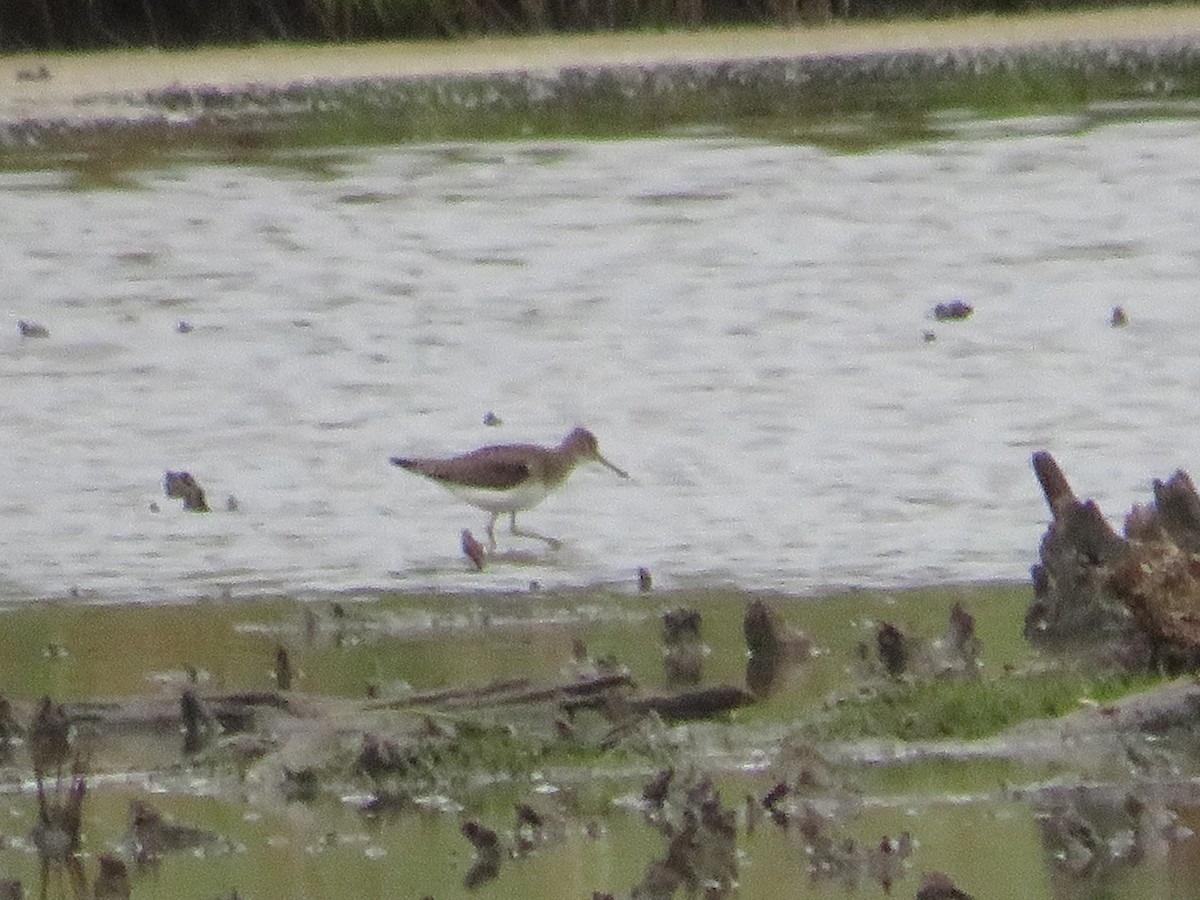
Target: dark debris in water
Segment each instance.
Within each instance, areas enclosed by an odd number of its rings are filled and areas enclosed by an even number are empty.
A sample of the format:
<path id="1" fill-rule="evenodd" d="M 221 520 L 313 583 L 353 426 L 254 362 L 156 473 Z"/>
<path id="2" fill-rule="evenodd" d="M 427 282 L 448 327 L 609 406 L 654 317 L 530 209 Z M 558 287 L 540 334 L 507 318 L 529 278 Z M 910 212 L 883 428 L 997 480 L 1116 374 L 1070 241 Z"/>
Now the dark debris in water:
<path id="1" fill-rule="evenodd" d="M 970 317 L 974 311 L 973 307 L 962 300 L 957 299 L 944 303 L 940 303 L 935 306 L 933 313 L 936 320 L 941 321 L 960 321 Z"/>
<path id="2" fill-rule="evenodd" d="M 145 865 L 168 853 L 176 853 L 214 844 L 218 841 L 217 835 L 205 829 L 172 821 L 146 801 L 136 800 L 130 802 L 129 821 L 125 842 L 136 861 L 141 865 Z"/>
<path id="3" fill-rule="evenodd" d="M 164 476 L 163 484 L 165 495 L 170 498 L 183 500 L 183 508 L 190 511 L 201 512 L 210 512 L 204 491 L 191 473 L 184 471 L 167 471 Z"/>

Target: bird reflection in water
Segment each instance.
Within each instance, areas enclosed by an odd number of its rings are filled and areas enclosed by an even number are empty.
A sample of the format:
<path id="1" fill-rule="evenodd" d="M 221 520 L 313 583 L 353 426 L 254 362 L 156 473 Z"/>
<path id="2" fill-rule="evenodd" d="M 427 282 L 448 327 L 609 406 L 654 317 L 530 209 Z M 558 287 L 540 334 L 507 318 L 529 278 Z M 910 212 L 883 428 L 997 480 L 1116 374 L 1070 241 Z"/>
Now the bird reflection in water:
<path id="1" fill-rule="evenodd" d="M 494 831 L 473 820 L 469 820 L 462 825 L 461 832 L 471 844 L 475 852 L 474 861 L 464 880 L 464 886 L 472 890 L 496 878 L 499 873 L 501 861 L 501 851 L 498 836 Z"/>

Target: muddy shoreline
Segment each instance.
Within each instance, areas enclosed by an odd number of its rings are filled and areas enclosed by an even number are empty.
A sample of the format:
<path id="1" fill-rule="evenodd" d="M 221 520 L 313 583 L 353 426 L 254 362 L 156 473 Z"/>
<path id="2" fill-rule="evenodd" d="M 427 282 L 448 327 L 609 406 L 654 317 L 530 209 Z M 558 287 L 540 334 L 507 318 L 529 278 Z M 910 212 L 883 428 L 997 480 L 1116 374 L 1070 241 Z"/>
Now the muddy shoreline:
<path id="1" fill-rule="evenodd" d="M 943 823 L 972 803 L 989 815 L 987 843 L 1006 847 L 1001 830 L 1016 803 L 1042 834 L 1017 861 L 1035 874 L 1001 896 L 1036 896 L 1041 853 L 1051 877 L 1086 884 L 1192 843 L 1176 823 L 1196 805 L 1195 714 L 1200 688 L 1185 679 L 1116 700 L 1064 678 L 1068 715 L 1058 700 L 978 742 L 950 728 L 1055 678 L 1019 632 L 1032 590 L 1029 584 L 949 587 L 907 592 L 842 591 L 827 597 L 769 596 L 783 622 L 813 638 L 813 656 L 779 668 L 757 702 L 697 724 L 670 724 L 660 699 L 682 673 L 715 690 L 751 682 L 743 609 L 767 594 L 703 588 L 640 592 L 630 583 L 569 591 L 398 594 L 376 590 L 295 600 L 262 596 L 166 606 L 86 605 L 86 596 L 10 608 L 1 644 L 19 727 L 30 725 L 43 693 L 94 730 L 86 864 L 125 823 L 117 804 L 155 792 L 155 804 L 219 794 L 225 807 L 185 821 L 230 831 L 287 806 L 293 821 L 318 821 L 319 835 L 287 829 L 288 840 L 333 854 L 365 833 L 355 871 L 376 864 L 385 845 L 399 868 L 426 857 L 445 870 L 404 891 L 456 896 L 444 884 L 504 878 L 505 890 L 521 894 L 523 869 L 555 853 L 535 817 L 591 848 L 624 823 L 638 846 L 621 873 L 588 877 L 587 889 L 620 890 L 680 863 L 675 834 L 700 833 L 710 858 L 733 861 L 735 846 L 747 853 L 745 897 L 779 895 L 754 878 L 781 856 L 774 841 L 787 841 L 796 868 L 778 880 L 789 885 L 882 866 L 876 811 L 915 833 L 920 869 L 944 867 L 974 891 L 998 878 L 1002 862 L 972 848 L 956 857 Z M 57 133 L 134 133 L 145 124 L 163 135 L 223 134 L 243 157 L 271 145 L 261 127 L 349 108 L 366 135 L 380 135 L 375 123 L 442 96 L 442 109 L 463 110 L 505 88 L 490 108 L 517 112 L 484 124 L 479 137 L 577 108 L 579 129 L 597 96 L 608 97 L 613 123 L 633 109 L 648 110 L 638 127 L 675 124 L 711 106 L 654 119 L 655 104 L 690 79 L 696 95 L 735 104 L 763 86 L 801 82 L 814 87 L 788 96 L 839 110 L 864 84 L 935 83 L 987 71 L 1002 79 L 1014 58 L 1034 63 L 1070 47 L 1071 78 L 1122 73 L 1123 85 L 1150 78 L 1147 97 L 1161 96 L 1164 73 L 1195 71 L 1200 21 L 1173 9 L 1171 27 L 1152 35 L 1129 30 L 1030 38 L 982 47 L 951 28 L 917 46 L 749 50 L 735 63 L 702 56 L 572 58 L 571 63 L 488 54 L 411 72 L 314 64 L 255 73 L 232 62 L 212 69 L 128 70 L 109 84 L 67 60 L 22 60 L 52 72 L 44 82 L 19 82 L 31 102 L 3 135 L 42 153 Z M 968 608 L 982 636 L 983 679 L 912 676 L 870 657 L 884 622 L 925 650 L 943 638 L 951 605 Z M 812 736 L 822 717 L 879 697 L 946 738 L 857 737 L 843 718 L 841 742 Z M 34 820 L 27 742 L 17 735 L 4 777 L 17 832 Z M 226 859 L 207 860 L 210 877 L 249 896 L 283 896 L 247 887 L 252 867 L 268 873 L 278 834 L 252 841 L 235 836 L 250 852 L 238 878 L 225 876 Z M 500 859 L 496 838 L 511 819 L 510 793 L 530 809 L 514 831 L 539 852 Z M 657 622 L 685 605 L 697 612 L 696 638 L 676 647 L 661 641 Z M 388 135 L 471 135 L 459 119 Z M 32 850 L 12 844 L 3 875 L 34 859 Z M 426 842 L 440 829 L 457 842 L 432 845 L 405 837 L 416 822 Z M 615 688 L 594 703 L 580 701 L 578 684 Z M 693 873 L 732 886 L 731 872 L 717 867 Z M 530 116 L 529 97 L 544 96 L 546 117 Z M 197 702 L 188 746 L 187 696 Z M 642 696 L 626 692 L 629 680 L 648 688 Z M 992 868 L 985 875 L 968 867 L 977 858 Z M 710 779 L 724 781 L 724 806 Z M 616 861 L 623 844 L 607 837 Z M 168 875 L 192 860 L 166 863 Z"/>
<path id="2" fill-rule="evenodd" d="M 700 79 L 691 89 L 721 90 L 723 79 L 742 85 L 779 79 L 819 93 L 824 85 L 847 81 L 868 87 L 908 78 L 956 78 L 1058 59 L 1091 75 L 1142 68 L 1168 76 L 1178 66 L 1194 70 L 1200 41 L 1200 9 L 1175 7 L 1003 18 L 981 17 L 930 22 L 840 24 L 822 28 L 718 30 L 688 33 L 591 35 L 333 46 L 278 46 L 186 52 L 130 51 L 69 55 L 43 54 L 0 57 L 0 145 L 19 145 L 40 123 L 43 132 L 125 122 L 181 125 L 204 117 L 257 116 L 372 104 L 429 106 L 431 92 L 446 102 L 478 106 L 481 95 L 503 105 L 544 102 L 547 95 L 588 92 L 599 82 L 615 79 L 617 89 L 679 94 L 681 84 Z"/>
<path id="3" fill-rule="evenodd" d="M 97 852 L 125 861 L 136 886 L 148 862 L 174 870 L 197 843 L 216 848 L 201 863 L 207 872 L 221 873 L 235 838 L 230 817 L 198 818 L 199 805 L 180 819 L 197 842 L 154 841 L 138 823 L 201 792 L 248 820 L 287 809 L 301 823 L 312 814 L 401 838 L 408 824 L 419 822 L 426 842 L 434 831 L 458 831 L 475 847 L 431 850 L 469 890 L 495 879 L 511 890 L 525 867 L 585 834 L 589 843 L 608 840 L 607 829 L 637 830 L 644 847 L 594 882 L 623 896 L 675 896 L 644 893 L 660 868 L 680 864 L 673 837 L 697 809 L 710 824 L 688 866 L 726 860 L 725 888 L 709 896 L 768 896 L 762 889 L 738 889 L 733 860 L 739 852 L 762 867 L 776 841 L 786 841 L 811 883 L 853 876 L 854 883 L 911 886 L 951 844 L 937 824 L 944 815 L 1020 809 L 1036 823 L 1050 876 L 1077 885 L 1112 876 L 1191 840 L 1185 819 L 1196 806 L 1194 709 L 1200 701 L 1200 686 L 1186 678 L 1062 717 L 1027 721 L 983 741 L 814 740 L 801 719 L 758 715 L 752 710 L 679 723 L 635 707 L 630 681 L 597 638 L 595 652 L 577 642 L 570 665 L 550 682 L 458 682 L 454 688 L 378 699 L 310 694 L 283 680 L 276 661 L 276 688 L 220 692 L 188 682 L 169 690 L 84 702 L 63 701 L 62 714 L 73 724 L 73 750 L 85 756 L 93 832 L 121 827 L 105 796 L 130 800 L 130 823 L 119 845 L 90 837 L 83 853 L 64 864 L 91 870 Z M 262 635 L 292 643 L 301 686 L 321 647 L 348 663 L 358 640 L 385 641 L 392 618 L 366 605 L 356 610 L 305 610 L 305 639 L 295 633 L 295 608 L 262 623 Z M 10 803 L 29 790 L 26 756 L 37 758 L 34 734 L 44 701 L 13 702 L 5 773 Z M 897 687 L 882 671 L 842 673 L 840 693 Z M 894 865 L 880 868 L 879 830 L 881 818 L 905 829 Z M 793 688 L 844 651 L 789 662 Z M 904 620 L 909 602 L 940 611 L 948 595 L 928 599 L 895 597 L 878 608 Z M 736 654 L 707 622 L 702 640 L 715 646 L 705 667 Z M 804 607 L 777 604 L 775 613 L 796 625 Z M 655 596 L 638 601 L 661 609 L 686 595 Z M 986 618 L 988 593 L 962 596 Z M 960 861 L 953 875 L 973 882 L 980 875 Z M 947 765 L 975 774 L 966 780 L 947 777 Z M 644 861 L 659 850 L 656 831 L 664 834 L 662 861 Z M 516 797 L 517 828 L 506 828 L 513 806 Z M 545 632 L 544 623 L 528 622 L 529 634 Z M 489 625 L 470 627 L 495 642 Z M 506 633 L 505 647 L 522 643 Z M 554 628 L 560 647 L 568 635 Z"/>

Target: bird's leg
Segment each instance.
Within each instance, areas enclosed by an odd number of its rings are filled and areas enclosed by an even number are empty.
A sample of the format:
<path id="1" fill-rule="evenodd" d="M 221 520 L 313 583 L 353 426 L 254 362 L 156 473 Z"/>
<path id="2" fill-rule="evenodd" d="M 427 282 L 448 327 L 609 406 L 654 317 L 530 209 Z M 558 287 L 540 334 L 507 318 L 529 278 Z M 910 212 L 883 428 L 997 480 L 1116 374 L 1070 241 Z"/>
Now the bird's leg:
<path id="1" fill-rule="evenodd" d="M 494 553 L 496 546 L 496 542 L 494 532 L 494 527 L 500 513 L 492 513 L 486 531 L 489 541 L 489 551 Z"/>
<path id="2" fill-rule="evenodd" d="M 510 514 L 510 531 L 513 535 L 541 540 L 545 542 L 550 548 L 555 550 L 560 549 L 561 543 L 559 540 L 532 532 L 519 529 L 516 524 L 516 513 L 515 511 Z"/>

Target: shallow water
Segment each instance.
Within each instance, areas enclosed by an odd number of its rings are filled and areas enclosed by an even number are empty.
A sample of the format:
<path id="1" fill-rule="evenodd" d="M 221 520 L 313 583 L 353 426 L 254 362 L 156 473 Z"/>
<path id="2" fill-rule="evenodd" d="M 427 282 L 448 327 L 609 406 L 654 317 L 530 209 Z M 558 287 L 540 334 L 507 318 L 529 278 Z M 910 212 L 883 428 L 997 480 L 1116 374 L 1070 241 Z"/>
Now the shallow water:
<path id="1" fill-rule="evenodd" d="M 0 596 L 156 600 L 351 589 L 490 588 L 628 581 L 645 565 L 661 585 L 727 581 L 804 593 L 821 586 L 1023 578 L 1048 516 L 1028 462 L 1034 449 L 1054 451 L 1077 490 L 1117 518 L 1159 478 L 1196 463 L 1199 334 L 1191 326 L 1200 244 L 1200 122 L 1154 121 L 1069 134 L 1070 122 L 1022 122 L 939 143 L 854 156 L 726 138 L 365 149 L 258 167 L 206 160 L 127 175 L 110 189 L 81 190 L 65 172 L 0 174 L 0 266 L 6 275 L 0 381 L 5 476 L 0 483 Z M 389 454 L 438 454 L 506 441 L 556 442 L 574 424 L 586 424 L 631 481 L 590 466 L 521 522 L 566 542 L 558 552 L 502 534 L 501 547 L 533 553 L 476 575 L 459 554 L 459 531 L 481 532 L 486 515 L 387 463 Z M 218 512 L 192 515 L 161 495 L 164 469 L 191 470 Z M 967 322 L 934 323 L 931 307 L 959 297 L 977 308 Z M 17 318 L 45 323 L 50 339 L 19 338 Z M 1130 314 L 1128 328 L 1110 328 L 1109 311 L 1118 303 Z"/>
<path id="2" fill-rule="evenodd" d="M 596 890 L 610 890 L 622 897 L 665 843 L 633 810 L 617 810 L 590 818 L 594 837 L 587 834 L 584 823 L 571 821 L 557 842 L 526 857 L 503 862 L 497 879 L 472 892 L 462 885 L 473 859 L 453 817 L 414 813 L 378 822 L 327 804 L 316 808 L 297 803 L 240 818 L 231 814 L 213 823 L 217 802 L 152 798 L 153 805 L 182 821 L 217 824 L 226 843 L 198 857 L 188 853 L 172 855 L 153 870 L 134 874 L 132 897 L 225 898 L 235 884 L 241 897 L 283 900 L 352 896 L 366 898 L 419 897 L 486 897 L 587 898 Z M 1001 841 L 1019 858 L 1039 854 L 1037 836 L 1026 811 L 1011 803 L 986 810 L 976 805 L 949 802 L 922 809 L 930 821 L 927 850 L 918 849 L 921 867 L 946 866 Z M 803 851 L 794 835 L 761 824 L 755 834 L 742 837 L 738 897 L 762 898 L 781 895 L 800 898 L 885 897 L 883 891 L 863 877 L 858 891 L 849 890 L 839 878 L 810 883 Z M 1113 897 L 1160 896 L 1190 897 L 1185 858 L 1172 866 L 1138 870 L 1103 883 Z M 1005 860 L 995 860 L 987 876 L 973 878 L 999 896 L 1050 898 L 1045 879 Z M 123 795 L 96 802 L 87 822 L 97 852 L 120 843 Z M 918 811 L 900 809 L 901 797 L 895 806 L 870 811 L 845 831 L 862 843 L 877 841 L 880 829 L 904 829 Z M 0 854 L 7 875 L 21 877 L 30 897 L 39 885 L 36 857 L 11 849 Z M 480 818 L 502 833 L 511 818 L 511 808 L 485 811 Z M 920 876 L 906 870 L 891 896 L 913 896 Z M 29 818 L 28 806 L 0 802 L 15 823 Z M 534 801 L 544 808 L 573 803 L 575 798 L 550 795 Z M 97 864 L 89 857 L 83 865 L 90 877 Z M 1183 889 L 1160 893 L 1172 880 Z M 66 898 L 72 895 L 61 889 L 49 896 Z"/>
<path id="3" fill-rule="evenodd" d="M 180 852 L 135 875 L 132 896 L 211 900 L 237 888 L 241 897 L 277 900 L 300 898 L 488 897 L 581 898 L 603 889 L 624 897 L 667 841 L 645 823 L 636 803 L 641 787 L 668 758 L 620 749 L 572 766 L 552 751 L 547 763 L 507 774 L 483 767 L 479 778 L 462 778 L 463 758 L 449 752 L 434 787 L 394 814 L 371 817 L 357 811 L 371 783 L 336 766 L 320 767 L 320 792 L 308 803 L 279 796 L 274 765 L 251 763 L 240 778 L 222 752 L 183 757 L 176 729 L 137 736 L 107 731 L 87 742 L 92 772 L 85 809 L 82 866 L 92 878 L 98 854 L 122 851 L 130 799 L 144 799 L 172 817 L 213 831 L 220 839 L 200 852 Z M 29 604 L 5 614 L 0 636 L 0 674 L 6 696 L 28 701 L 45 691 L 69 699 L 178 693 L 192 664 L 202 694 L 269 689 L 271 652 L 280 641 L 291 648 L 297 702 L 319 696 L 361 697 L 368 682 L 388 698 L 447 685 L 474 685 L 519 674 L 541 680 L 565 677 L 575 636 L 595 655 L 614 655 L 647 691 L 665 688 L 657 615 L 665 607 L 691 602 L 704 616 L 704 684 L 739 683 L 745 666 L 740 615 L 750 595 L 732 591 L 639 595 L 610 591 L 552 593 L 482 596 L 404 594 L 345 603 L 341 617 L 328 604 L 287 601 L 142 605 Z M 824 808 L 846 800 L 834 833 L 867 847 L 907 829 L 917 845 L 891 896 L 912 897 L 921 872 L 944 868 L 977 897 L 1197 897 L 1192 872 L 1200 839 L 1184 834 L 1132 866 L 1054 886 L 1026 789 L 1075 776 L 1058 763 L 982 757 L 837 766 L 840 787 L 815 792 Z M 977 613 L 987 677 L 995 677 L 1007 663 L 1026 664 L 1030 653 L 1013 628 L 1028 600 L 1026 590 L 967 587 L 900 593 L 853 592 L 817 603 L 783 596 L 767 598 L 787 623 L 806 628 L 818 650 L 812 659 L 784 672 L 774 694 L 726 722 L 683 726 L 662 737 L 684 749 L 679 758 L 710 765 L 726 805 L 741 812 L 745 793 L 761 796 L 797 766 L 780 746 L 804 746 L 805 733 L 794 724 L 797 707 L 809 710 L 832 691 L 851 692 L 854 642 L 883 617 L 929 637 L 941 629 L 947 606 L 958 599 Z M 812 881 L 799 828 L 780 829 L 764 819 L 751 834 L 741 815 L 737 840 L 741 897 L 870 898 L 886 896 L 867 876 L 852 890 L 840 878 Z M 520 859 L 505 859 L 498 878 L 475 891 L 464 888 L 473 857 L 458 828 L 470 816 L 497 830 L 507 843 L 516 802 L 531 802 L 551 818 L 557 838 Z M 25 747 L 0 758 L 1 875 L 23 879 L 29 897 L 39 883 L 39 862 L 26 837 L 36 814 Z M 1116 772 L 1080 750 L 1088 781 L 1146 787 L 1151 783 Z M 545 725 L 535 711 L 499 713 L 534 734 Z M 1197 818 L 1181 796 L 1179 812 L 1192 825 Z M 473 719 L 462 709 L 447 712 L 447 721 Z"/>

